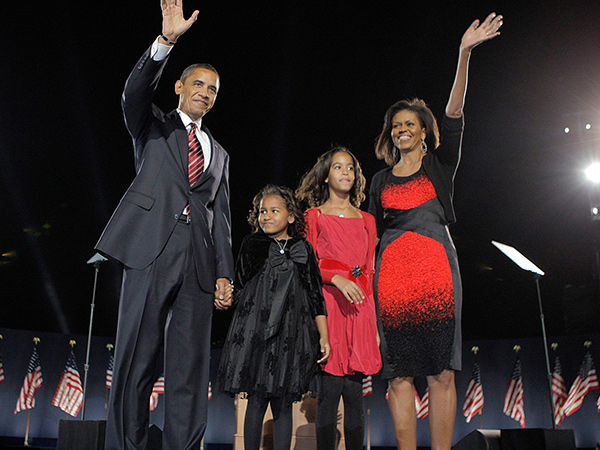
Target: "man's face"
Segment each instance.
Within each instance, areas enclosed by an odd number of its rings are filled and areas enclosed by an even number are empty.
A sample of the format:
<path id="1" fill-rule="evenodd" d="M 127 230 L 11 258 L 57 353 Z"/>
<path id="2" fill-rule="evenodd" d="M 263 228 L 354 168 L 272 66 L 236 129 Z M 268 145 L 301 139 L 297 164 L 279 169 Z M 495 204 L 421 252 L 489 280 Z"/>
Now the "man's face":
<path id="1" fill-rule="evenodd" d="M 184 81 L 178 80 L 175 84 L 175 92 L 179 97 L 179 109 L 186 113 L 191 119 L 195 121 L 203 117 L 212 107 L 216 99 L 220 84 L 219 78 L 215 72 L 204 68 L 195 68 Z"/>

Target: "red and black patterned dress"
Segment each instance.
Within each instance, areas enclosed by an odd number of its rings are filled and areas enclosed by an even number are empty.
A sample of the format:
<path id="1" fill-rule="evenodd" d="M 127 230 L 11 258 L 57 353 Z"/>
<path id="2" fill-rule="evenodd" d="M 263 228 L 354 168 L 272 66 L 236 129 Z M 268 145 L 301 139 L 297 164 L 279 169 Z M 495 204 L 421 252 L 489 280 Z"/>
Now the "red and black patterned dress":
<path id="1" fill-rule="evenodd" d="M 376 174 L 372 182 L 370 211 L 377 217 L 381 241 L 376 267 L 375 285 L 383 331 L 382 350 L 384 357 L 383 377 L 388 379 L 400 376 L 420 376 L 435 375 L 446 369 L 461 370 L 461 349 L 460 316 L 462 292 L 456 251 L 447 228 L 448 220 L 435 188 L 426 171 L 428 166 L 424 160 L 423 167 L 413 175 L 400 177 L 393 175 L 391 167 Z M 457 139 L 449 139 L 445 143 L 455 148 L 440 147 L 424 158 L 437 158 L 436 152 L 455 152 L 457 166 L 462 125 Z M 439 158 L 433 166 L 441 164 Z"/>

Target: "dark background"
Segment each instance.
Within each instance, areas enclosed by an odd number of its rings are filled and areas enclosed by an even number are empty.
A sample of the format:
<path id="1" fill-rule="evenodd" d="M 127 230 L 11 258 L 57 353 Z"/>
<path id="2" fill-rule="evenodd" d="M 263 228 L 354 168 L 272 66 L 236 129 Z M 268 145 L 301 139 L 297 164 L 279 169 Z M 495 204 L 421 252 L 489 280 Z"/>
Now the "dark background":
<path id="1" fill-rule="evenodd" d="M 600 327 L 597 250 L 600 222 L 591 221 L 590 202 L 593 188 L 582 172 L 600 149 L 600 2 L 591 0 L 398 2 L 238 2 L 185 0 L 186 15 L 200 8 L 200 18 L 174 48 L 154 102 L 168 112 L 178 104 L 172 87 L 185 65 L 202 61 L 211 62 L 221 74 L 221 89 L 215 107 L 204 121 L 230 154 L 234 252 L 249 229 L 245 220 L 253 195 L 268 181 L 295 187 L 300 177 L 332 143 L 349 146 L 358 157 L 368 180 L 385 165 L 375 159 L 373 148 L 386 108 L 399 98 L 423 97 L 440 120 L 454 76 L 460 36 L 473 20 L 494 11 L 506 16 L 501 36 L 473 50 L 465 113 L 466 124 L 462 160 L 456 180 L 457 223 L 450 227 L 460 258 L 464 287 L 463 331 L 466 339 L 539 336 L 540 332 L 536 291 L 532 275 L 519 269 L 489 243 L 493 239 L 516 247 L 547 273 L 540 281 L 549 335 L 596 332 Z M 120 109 L 120 96 L 125 79 L 141 54 L 161 30 L 159 1 L 89 2 L 63 1 L 3 6 L 0 85 L 0 327 L 87 334 L 94 269 L 86 263 L 107 220 L 134 176 L 133 154 Z M 116 326 L 120 270 L 114 262 L 100 268 L 94 334 L 113 336 Z M 230 313 L 216 313 L 214 339 L 217 344 L 223 339 Z"/>

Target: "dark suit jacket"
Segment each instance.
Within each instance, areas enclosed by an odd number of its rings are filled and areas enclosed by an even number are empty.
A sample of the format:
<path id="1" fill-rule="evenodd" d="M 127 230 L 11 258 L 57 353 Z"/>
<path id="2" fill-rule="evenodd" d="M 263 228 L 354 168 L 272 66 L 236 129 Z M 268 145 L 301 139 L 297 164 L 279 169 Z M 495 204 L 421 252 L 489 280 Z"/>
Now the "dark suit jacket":
<path id="1" fill-rule="evenodd" d="M 96 246 L 96 250 L 117 260 L 130 268 L 143 269 L 154 261 L 165 246 L 175 227 L 186 204 L 190 204 L 191 225 L 194 255 L 201 289 L 207 292 L 214 292 L 216 279 L 221 277 L 232 278 L 234 273 L 231 246 L 231 229 L 228 176 L 229 156 L 223 148 L 212 136 L 203 123 L 202 128 L 208 135 L 212 146 L 212 154 L 209 166 L 196 183 L 190 189 L 188 178 L 188 140 L 186 130 L 177 112 L 164 113 L 151 102 L 167 59 L 159 62 L 152 60 L 149 48 L 139 61 L 126 82 L 122 102 L 126 126 L 133 139 L 135 156 L 136 176 L 114 212 Z"/>

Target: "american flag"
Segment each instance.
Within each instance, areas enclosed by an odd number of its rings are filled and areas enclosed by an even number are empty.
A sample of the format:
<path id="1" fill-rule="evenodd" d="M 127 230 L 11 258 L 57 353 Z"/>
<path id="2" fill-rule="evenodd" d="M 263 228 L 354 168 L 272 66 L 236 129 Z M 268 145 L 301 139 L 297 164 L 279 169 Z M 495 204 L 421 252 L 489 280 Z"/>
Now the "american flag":
<path id="1" fill-rule="evenodd" d="M 53 399 L 52 404 L 64 411 L 71 416 L 76 417 L 82 405 L 83 399 L 83 389 L 73 350 L 71 350 L 63 374 L 62 374 Z"/>
<path id="2" fill-rule="evenodd" d="M 472 370 L 472 374 L 467 389 L 464 402 L 463 413 L 468 424 L 471 421 L 473 417 L 482 411 L 484 404 L 484 398 L 481 380 L 481 375 L 480 368 L 477 362 L 475 362 Z"/>
<path id="3" fill-rule="evenodd" d="M 520 423 L 522 429 L 525 427 L 525 420 L 523 396 L 523 388 L 521 372 L 521 363 L 520 358 L 517 358 L 512 374 L 505 393 L 503 411 L 507 415 Z"/>
<path id="4" fill-rule="evenodd" d="M 107 366 L 106 377 L 106 388 L 109 389 L 112 387 L 112 382 L 114 363 L 114 355 L 111 353 L 109 357 L 108 368 Z"/>
<path id="5" fill-rule="evenodd" d="M 564 404 L 568 396 L 564 380 L 562 376 L 562 370 L 558 355 L 555 360 L 553 373 L 552 374 L 552 398 L 554 410 L 554 420 L 556 425 L 560 426 L 564 419 Z"/>
<path id="6" fill-rule="evenodd" d="M 211 400 L 213 395 L 212 392 L 212 386 L 210 381 L 209 380 L 208 391 L 208 400 Z"/>
<path id="7" fill-rule="evenodd" d="M 150 398 L 150 402 L 149 407 L 150 411 L 155 410 L 158 404 L 159 395 L 164 393 L 164 376 L 160 376 L 153 386 L 152 391 Z"/>
<path id="8" fill-rule="evenodd" d="M 363 378 L 362 383 L 362 392 L 363 396 L 371 395 L 373 392 L 372 380 L 372 376 L 370 375 L 368 376 Z"/>
<path id="9" fill-rule="evenodd" d="M 590 352 L 588 351 L 583 360 L 579 373 L 575 379 L 563 407 L 564 413 L 566 416 L 570 416 L 581 407 L 585 396 L 589 391 L 598 389 L 599 387 L 598 379 Z"/>
<path id="10" fill-rule="evenodd" d="M 5 377 L 4 376 L 4 371 L 2 362 L 1 357 L 1 353 L 0 356 L 0 383 L 4 382 Z M 0 335 L 0 340 L 2 339 L 2 335 Z"/>
<path id="11" fill-rule="evenodd" d="M 427 388 L 423 396 L 420 400 L 415 388 L 415 398 L 416 416 L 418 419 L 422 419 L 428 416 L 429 402 L 429 388 Z"/>
<path id="12" fill-rule="evenodd" d="M 37 347 L 34 347 L 33 352 L 28 367 L 27 373 L 24 380 L 16 406 L 14 413 L 15 414 L 23 410 L 33 409 L 35 405 L 35 395 L 38 389 L 42 386 L 43 382 L 40 359 L 37 351 Z"/>

